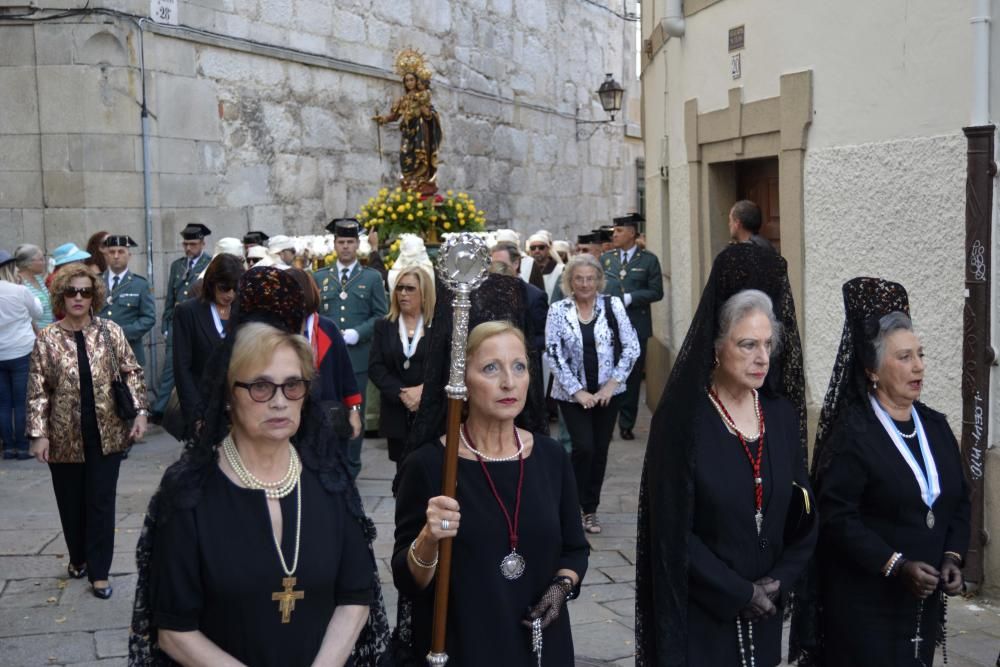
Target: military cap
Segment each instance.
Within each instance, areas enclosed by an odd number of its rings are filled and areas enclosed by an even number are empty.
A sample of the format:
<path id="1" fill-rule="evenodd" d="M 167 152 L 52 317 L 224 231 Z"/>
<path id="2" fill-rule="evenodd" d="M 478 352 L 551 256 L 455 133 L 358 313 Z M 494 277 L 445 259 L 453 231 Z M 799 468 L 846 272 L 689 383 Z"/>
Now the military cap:
<path id="1" fill-rule="evenodd" d="M 250 231 L 243 237 L 242 241 L 244 245 L 263 245 L 269 238 L 269 236 L 263 232 L 257 231 Z"/>
<path id="2" fill-rule="evenodd" d="M 116 247 L 125 247 L 127 248 L 138 247 L 138 245 L 129 235 L 108 235 L 104 240 L 102 245 L 109 248 Z"/>
<path id="3" fill-rule="evenodd" d="M 355 218 L 338 218 L 333 220 L 326 226 L 326 230 L 334 234 L 335 237 L 358 238 L 360 230 L 360 223 Z"/>
<path id="4" fill-rule="evenodd" d="M 200 240 L 211 234 L 211 230 L 204 225 L 199 223 L 189 223 L 186 227 L 181 230 L 180 234 L 184 240 Z"/>

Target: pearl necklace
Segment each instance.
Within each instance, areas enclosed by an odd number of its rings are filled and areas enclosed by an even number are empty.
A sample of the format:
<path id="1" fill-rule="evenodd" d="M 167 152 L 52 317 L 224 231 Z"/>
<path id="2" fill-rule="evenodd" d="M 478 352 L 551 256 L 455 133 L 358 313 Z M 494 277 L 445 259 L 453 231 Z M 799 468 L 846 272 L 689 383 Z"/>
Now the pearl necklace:
<path id="1" fill-rule="evenodd" d="M 523 452 L 524 446 L 515 427 L 514 432 L 515 441 L 518 448 L 514 454 L 504 457 L 492 457 L 484 454 L 472 447 L 466 434 L 467 429 L 464 423 L 459 432 L 461 444 L 472 453 L 479 458 L 488 462 L 506 462 L 515 460 L 519 458 Z"/>
<path id="2" fill-rule="evenodd" d="M 709 398 L 720 417 L 731 432 L 742 437 L 745 441 L 755 441 L 763 435 L 763 430 L 761 427 L 761 417 L 759 396 L 757 390 L 752 390 L 754 401 L 754 410 L 758 426 L 757 433 L 753 435 L 747 434 L 738 429 L 734 422 L 729 416 L 724 409 L 712 394 L 712 392 L 708 392 Z"/>
<path id="3" fill-rule="evenodd" d="M 290 446 L 289 453 L 289 466 L 283 478 L 275 482 L 264 482 L 252 474 L 246 467 L 230 434 L 222 441 L 222 449 L 227 461 L 243 485 L 250 489 L 263 490 L 267 498 L 274 499 L 284 498 L 292 492 L 298 484 L 301 476 L 301 464 L 295 448 Z"/>
<path id="4" fill-rule="evenodd" d="M 302 495 L 300 479 L 297 476 L 295 484 L 297 503 L 295 543 L 293 561 L 291 568 L 287 567 L 278 537 L 273 530 L 270 531 L 276 547 L 282 569 L 287 577 L 292 577 L 297 569 L 300 550 L 301 524 L 302 512 Z"/>

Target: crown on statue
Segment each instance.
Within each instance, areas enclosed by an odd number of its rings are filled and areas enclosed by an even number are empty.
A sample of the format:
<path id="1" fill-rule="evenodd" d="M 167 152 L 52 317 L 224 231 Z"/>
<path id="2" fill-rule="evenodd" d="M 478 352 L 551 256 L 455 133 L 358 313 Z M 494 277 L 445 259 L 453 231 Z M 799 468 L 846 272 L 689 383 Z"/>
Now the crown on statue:
<path id="1" fill-rule="evenodd" d="M 398 75 L 403 76 L 408 74 L 412 74 L 423 80 L 428 80 L 432 78 L 433 73 L 427 63 L 424 54 L 415 49 L 408 48 L 402 50 L 396 55 L 395 62 L 395 70 Z"/>

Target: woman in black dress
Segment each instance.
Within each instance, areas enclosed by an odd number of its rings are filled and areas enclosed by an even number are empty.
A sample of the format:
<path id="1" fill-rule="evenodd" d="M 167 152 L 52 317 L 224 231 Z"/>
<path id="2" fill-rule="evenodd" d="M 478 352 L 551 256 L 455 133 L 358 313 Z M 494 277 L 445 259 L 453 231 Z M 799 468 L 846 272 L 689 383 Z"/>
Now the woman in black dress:
<path id="1" fill-rule="evenodd" d="M 245 270 L 243 263 L 239 258 L 223 253 L 214 257 L 205 272 L 198 298 L 178 303 L 174 311 L 172 336 L 174 343 L 173 361 L 174 381 L 181 413 L 185 422 L 185 436 L 190 437 L 196 436 L 196 426 L 202 419 L 205 396 L 202 381 L 202 374 L 210 356 L 232 330 L 230 322 L 236 321 L 232 312 L 236 296 L 236 287 Z"/>
<path id="2" fill-rule="evenodd" d="M 380 434 L 387 439 L 389 459 L 397 463 L 397 469 L 401 462 L 407 437 L 422 396 L 425 358 L 428 345 L 428 334 L 432 324 L 435 305 L 434 283 L 424 269 L 418 266 L 410 266 L 399 271 L 392 289 L 389 313 L 385 318 L 376 322 L 369 357 L 369 378 L 381 392 Z"/>
<path id="3" fill-rule="evenodd" d="M 944 415 L 920 402 L 925 370 L 922 346 L 909 321 L 907 294 L 901 285 L 874 278 L 857 278 L 844 285 L 846 316 L 844 335 L 820 420 L 816 446 L 814 479 L 819 501 L 821 528 L 817 561 L 820 583 L 821 629 L 826 640 L 820 643 L 819 664 L 834 666 L 931 665 L 936 643 L 942 641 L 945 595 L 957 595 L 963 588 L 961 569 L 970 536 L 970 498 L 957 443 Z"/>
<path id="4" fill-rule="evenodd" d="M 641 485 L 637 550 L 637 665 L 776 665 L 781 662 L 782 594 L 791 590 L 812 553 L 817 533 L 815 522 L 786 526 L 790 511 L 806 504 L 809 492 L 801 415 L 802 397 L 801 353 L 783 258 L 743 243 L 725 249 L 716 260 L 702 299 L 653 420 Z"/>
<path id="5" fill-rule="evenodd" d="M 308 394 L 313 368 L 311 348 L 299 334 L 304 314 L 303 295 L 296 281 L 271 266 L 247 271 L 239 285 L 239 325 L 211 359 L 205 374 L 211 384 L 202 434 L 167 472 L 151 503 L 137 551 L 139 575 L 130 642 L 130 664 L 159 664 L 166 656 L 183 664 L 312 665 L 375 665 L 388 637 L 370 542 L 375 534 L 322 412 Z"/>
<path id="6" fill-rule="evenodd" d="M 480 667 L 536 664 L 531 651 L 531 620 L 543 619 L 543 664 L 562 667 L 573 663 L 573 642 L 565 602 L 576 595 L 587 565 L 588 547 L 581 527 L 572 470 L 568 458 L 556 440 L 516 428 L 513 420 L 523 409 L 530 382 L 525 341 L 521 331 L 507 322 L 484 322 L 469 332 L 467 362 L 468 416 L 461 429 L 457 499 L 439 496 L 444 447 L 438 438 L 414 450 L 403 463 L 397 501 L 393 577 L 403 599 L 413 607 L 409 614 L 409 650 L 421 659 L 429 650 L 438 544 L 442 538 L 454 538 L 446 653 L 456 664 Z"/>

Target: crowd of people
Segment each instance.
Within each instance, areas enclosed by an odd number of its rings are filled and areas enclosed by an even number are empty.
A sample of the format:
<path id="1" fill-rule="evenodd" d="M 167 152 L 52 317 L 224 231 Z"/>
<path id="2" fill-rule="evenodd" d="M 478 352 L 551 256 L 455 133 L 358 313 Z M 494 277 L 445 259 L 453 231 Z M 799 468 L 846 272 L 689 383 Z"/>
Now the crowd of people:
<path id="1" fill-rule="evenodd" d="M 456 495 L 442 496 L 445 391 L 452 352 L 452 292 L 435 277 L 421 241 L 386 271 L 374 237 L 349 218 L 329 223 L 335 259 L 319 269 L 297 240 L 255 232 L 218 241 L 209 255 L 206 225 L 191 223 L 180 232 L 184 255 L 170 264 L 160 328 L 168 345 L 158 388 L 146 391 L 143 338 L 157 323 L 149 282 L 128 269 L 134 240 L 121 234 L 96 233 L 83 250 L 69 242 L 46 254 L 31 244 L 0 254 L 0 430 L 5 458 L 34 459 L 48 464 L 68 554 L 68 576 L 89 579 L 94 597 L 110 598 L 116 486 L 122 459 L 153 421 L 185 443 L 151 500 L 137 549 L 139 574 L 130 639 L 130 664 L 421 665 L 431 645 L 441 541 L 452 544 L 446 653 L 460 665 L 572 665 L 574 653 L 568 602 L 580 594 L 589 563 L 589 537 L 603 532 L 598 512 L 612 439 L 633 440 L 654 304 L 664 297 L 659 260 L 641 241 L 642 216 L 629 214 L 569 245 L 540 230 L 523 242 L 511 229 L 489 233 L 489 274 L 474 295 L 464 362 L 467 398 L 460 425 Z M 802 347 L 785 262 L 760 234 L 760 210 L 744 200 L 729 212 L 731 244 L 718 255 L 651 422 L 640 487 L 636 557 L 636 665 L 778 665 L 786 610 L 792 615 L 790 651 L 801 665 L 925 665 L 945 638 L 947 597 L 959 593 L 970 528 L 969 490 L 952 430 L 942 415 L 920 401 L 926 365 L 903 285 L 861 276 L 844 284 L 844 329 L 809 468 Z M 373 544 L 375 533 L 357 490 L 368 400 L 380 402 L 378 429 L 396 466 L 396 513 L 391 575 L 399 596 L 394 630 L 386 616 Z"/>

